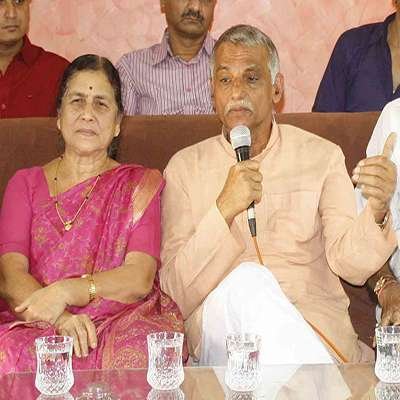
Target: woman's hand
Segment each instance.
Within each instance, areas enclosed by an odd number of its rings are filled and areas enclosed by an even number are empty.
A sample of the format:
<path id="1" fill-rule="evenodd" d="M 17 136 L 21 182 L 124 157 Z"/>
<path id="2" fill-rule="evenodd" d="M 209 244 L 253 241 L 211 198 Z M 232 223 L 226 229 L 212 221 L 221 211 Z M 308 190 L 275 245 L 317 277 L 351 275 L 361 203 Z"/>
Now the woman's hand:
<path id="1" fill-rule="evenodd" d="M 55 325 L 58 334 L 62 335 L 71 336 L 73 339 L 74 352 L 77 357 L 84 357 L 88 356 L 89 350 L 89 346 L 94 350 L 97 346 L 97 335 L 95 326 L 87 314 L 72 314 L 67 311 L 65 311 L 56 322 Z"/>
<path id="2" fill-rule="evenodd" d="M 55 282 L 54 284 L 34 291 L 28 298 L 15 308 L 15 313 L 23 313 L 24 317 L 27 322 L 38 321 L 43 321 L 48 322 L 53 325 L 64 311 L 67 305 L 67 302 L 64 293 Z"/>

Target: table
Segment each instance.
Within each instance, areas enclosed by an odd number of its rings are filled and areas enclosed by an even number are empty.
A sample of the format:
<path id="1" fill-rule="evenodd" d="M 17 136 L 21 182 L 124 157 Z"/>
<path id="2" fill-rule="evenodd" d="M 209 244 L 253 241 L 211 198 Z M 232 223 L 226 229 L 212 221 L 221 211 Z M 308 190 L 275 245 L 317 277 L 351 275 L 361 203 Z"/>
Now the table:
<path id="1" fill-rule="evenodd" d="M 373 364 L 348 364 L 339 366 L 333 365 L 273 366 L 266 366 L 262 368 L 262 383 L 255 393 L 238 393 L 230 392 L 224 385 L 224 367 L 207 368 L 203 367 L 185 367 L 185 380 L 181 387 L 185 400 L 284 400 L 288 399 L 299 400 L 343 400 L 341 399 L 371 400 L 375 399 L 384 400 L 400 398 L 400 386 L 380 384 L 374 374 Z M 89 385 L 100 385 L 108 391 L 113 393 L 113 399 L 126 400 L 146 400 L 151 389 L 146 382 L 146 369 L 125 369 L 123 370 L 102 370 L 74 371 L 75 383 L 70 392 L 73 398 L 78 398 Z M 34 373 L 20 373 L 7 375 L 0 378 L 0 400 L 27 400 L 39 398 L 39 393 L 34 386 Z M 389 397 L 378 394 L 381 390 L 391 391 L 398 390 L 398 397 Z M 176 400 L 173 396 L 154 396 L 154 399 L 165 400 Z"/>

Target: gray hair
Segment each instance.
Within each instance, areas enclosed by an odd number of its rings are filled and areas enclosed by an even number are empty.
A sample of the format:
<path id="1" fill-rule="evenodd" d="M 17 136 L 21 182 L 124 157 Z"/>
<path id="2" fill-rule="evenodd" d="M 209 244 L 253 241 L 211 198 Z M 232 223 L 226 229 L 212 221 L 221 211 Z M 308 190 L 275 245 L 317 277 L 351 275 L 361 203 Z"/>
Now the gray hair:
<path id="1" fill-rule="evenodd" d="M 224 43 L 240 44 L 251 47 L 261 46 L 265 47 L 269 55 L 269 57 L 267 65 L 271 75 L 272 83 L 274 83 L 276 77 L 280 70 L 280 64 L 278 52 L 272 40 L 259 29 L 249 25 L 245 25 L 237 25 L 230 28 L 221 35 L 215 44 L 210 61 L 211 76 L 213 77 L 214 73 L 215 57 L 216 52 L 220 46 Z"/>

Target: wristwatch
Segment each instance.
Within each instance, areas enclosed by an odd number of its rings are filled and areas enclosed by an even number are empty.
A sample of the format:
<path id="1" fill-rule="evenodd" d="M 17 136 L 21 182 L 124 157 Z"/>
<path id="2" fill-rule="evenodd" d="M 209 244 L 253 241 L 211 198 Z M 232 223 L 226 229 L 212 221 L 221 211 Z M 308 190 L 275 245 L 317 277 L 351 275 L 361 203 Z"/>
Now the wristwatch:
<path id="1" fill-rule="evenodd" d="M 378 227 L 382 230 L 384 230 L 385 227 L 388 221 L 389 217 L 389 212 L 387 212 L 384 217 L 383 221 L 381 223 L 377 223 Z"/>

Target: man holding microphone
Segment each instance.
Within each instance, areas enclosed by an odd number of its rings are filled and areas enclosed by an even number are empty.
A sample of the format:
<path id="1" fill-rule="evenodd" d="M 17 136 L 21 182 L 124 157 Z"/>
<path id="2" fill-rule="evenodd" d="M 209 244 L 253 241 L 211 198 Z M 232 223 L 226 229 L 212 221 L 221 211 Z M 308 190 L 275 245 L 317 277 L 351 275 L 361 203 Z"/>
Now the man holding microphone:
<path id="1" fill-rule="evenodd" d="M 162 200 L 162 220 L 163 228 L 161 281 L 162 289 L 178 303 L 184 316 L 191 355 L 202 364 L 220 365 L 226 362 L 225 335 L 232 332 L 251 332 L 261 335 L 263 344 L 259 360 L 265 364 L 289 364 L 343 362 L 357 362 L 373 357 L 371 350 L 359 342 L 348 313 L 349 301 L 339 281 L 339 276 L 353 284 L 361 285 L 384 264 L 395 248 L 396 242 L 388 207 L 396 182 L 396 170 L 388 158 L 393 144 L 388 143 L 379 161 L 363 160 L 357 167 L 353 179 L 360 184 L 369 199 L 364 211 L 357 217 L 353 186 L 345 168 L 344 157 L 339 147 L 319 137 L 292 126 L 276 124 L 273 115 L 273 106 L 280 100 L 283 90 L 283 77 L 279 71 L 279 58 L 272 40 L 258 29 L 243 24 L 229 29 L 217 40 L 211 60 L 213 102 L 223 125 L 222 134 L 182 150 L 171 159 L 165 171 L 166 185 Z M 237 163 L 230 136 L 240 124 L 250 129 L 250 160 Z M 249 232 L 247 209 L 254 202 L 257 223 L 256 241 Z M 380 179 L 382 170 L 390 171 Z"/>

